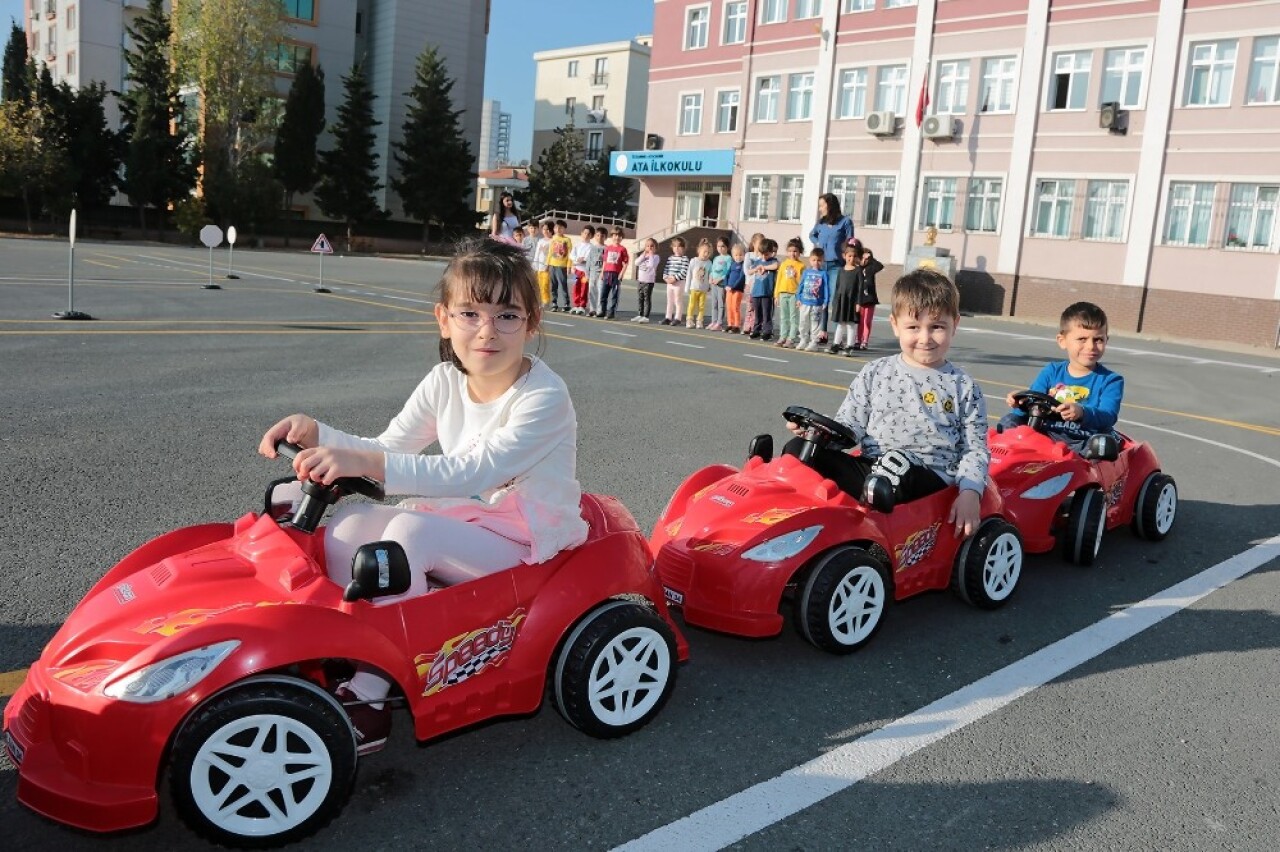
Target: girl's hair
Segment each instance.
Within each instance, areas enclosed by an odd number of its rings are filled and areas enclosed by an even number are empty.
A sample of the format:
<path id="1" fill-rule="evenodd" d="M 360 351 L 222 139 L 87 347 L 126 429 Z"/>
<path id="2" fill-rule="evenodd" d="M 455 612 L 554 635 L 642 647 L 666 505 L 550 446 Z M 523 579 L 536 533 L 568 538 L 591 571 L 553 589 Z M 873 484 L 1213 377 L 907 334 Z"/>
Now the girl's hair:
<path id="1" fill-rule="evenodd" d="M 512 198 L 512 214 L 518 217 L 518 213 L 515 208 L 514 196 L 509 192 L 504 191 L 498 196 L 494 200 L 491 211 L 491 217 L 496 216 L 500 224 L 506 213 L 506 209 L 502 199 L 508 198 Z"/>
<path id="2" fill-rule="evenodd" d="M 825 202 L 827 211 L 826 216 L 820 220 L 828 224 L 834 224 L 840 220 L 843 215 L 838 197 L 832 193 L 825 193 L 819 196 L 819 200 Z"/>
<path id="3" fill-rule="evenodd" d="M 803 253 L 803 241 L 797 237 L 796 238 L 792 238 L 788 241 L 787 246 L 788 250 L 794 248 L 799 252 Z"/>
<path id="4" fill-rule="evenodd" d="M 764 233 L 756 232 L 751 236 L 749 244 L 750 251 L 758 251 L 759 245 L 765 238 Z"/>
<path id="5" fill-rule="evenodd" d="M 643 245 L 646 249 L 652 244 L 655 250 L 657 250 L 658 246 L 657 242 L 654 238 L 650 237 L 645 240 Z"/>
<path id="6" fill-rule="evenodd" d="M 699 241 L 697 248 L 699 254 L 704 248 L 709 251 L 712 249 L 712 245 L 709 239 L 704 238 Z"/>
<path id="7" fill-rule="evenodd" d="M 730 240 L 724 236 L 719 236 L 716 241 L 716 245 L 717 251 L 722 245 L 726 250 L 730 249 L 731 245 Z"/>
<path id="8" fill-rule="evenodd" d="M 514 305 L 527 313 L 526 332 L 540 332 L 541 306 L 535 273 L 523 250 L 507 243 L 490 239 L 473 239 L 461 242 L 456 246 L 453 258 L 445 269 L 438 287 L 437 301 L 447 309 L 450 305 L 468 301 L 474 304 Z M 441 337 L 439 344 L 440 359 L 453 364 L 462 374 L 467 372 L 454 350 L 450 339 Z M 545 341 L 539 333 L 536 353 L 541 354 Z"/>

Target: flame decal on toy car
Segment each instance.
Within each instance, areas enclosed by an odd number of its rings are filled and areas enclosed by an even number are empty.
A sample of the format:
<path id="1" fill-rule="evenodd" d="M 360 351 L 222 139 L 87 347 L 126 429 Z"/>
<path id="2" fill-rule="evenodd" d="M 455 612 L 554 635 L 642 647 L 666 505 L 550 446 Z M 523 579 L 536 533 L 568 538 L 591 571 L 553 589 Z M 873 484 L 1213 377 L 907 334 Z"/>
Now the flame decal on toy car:
<path id="1" fill-rule="evenodd" d="M 50 672 L 53 678 L 70 686 L 80 691 L 87 692 L 99 685 L 108 675 L 118 667 L 119 663 L 112 661 L 104 661 L 53 670 Z"/>
<path id="2" fill-rule="evenodd" d="M 932 551 L 936 544 L 941 522 L 939 521 L 926 528 L 913 533 L 900 545 L 895 550 L 895 557 L 898 564 L 898 571 L 904 570 L 920 562 Z"/>
<path id="3" fill-rule="evenodd" d="M 1053 462 L 1028 462 L 1013 468 L 1012 472 L 1028 476 L 1036 474 L 1052 466 Z"/>
<path id="4" fill-rule="evenodd" d="M 679 518 L 667 525 L 665 532 L 669 538 L 674 538 L 678 533 L 681 528 L 683 518 Z"/>
<path id="5" fill-rule="evenodd" d="M 706 542 L 689 547 L 693 551 L 720 556 L 727 555 L 734 552 L 737 548 L 736 544 L 724 542 Z"/>
<path id="6" fill-rule="evenodd" d="M 698 490 L 690 499 L 690 503 L 695 503 L 720 484 L 719 482 L 714 482 Z"/>
<path id="7" fill-rule="evenodd" d="M 796 515 L 809 511 L 812 507 L 805 507 L 786 509 L 774 508 L 766 511 L 749 514 L 742 520 L 746 523 L 758 524 L 772 526 Z"/>
<path id="8" fill-rule="evenodd" d="M 219 609 L 189 609 L 149 619 L 133 629 L 142 635 L 153 634 L 170 637 L 185 629 L 201 624 L 219 615 L 248 608 L 274 606 L 295 603 L 291 601 L 264 601 L 255 603 L 243 602 Z"/>
<path id="9" fill-rule="evenodd" d="M 1123 497 L 1125 489 L 1126 480 L 1122 478 L 1116 481 L 1106 493 L 1106 504 L 1108 508 L 1112 508 L 1118 505 Z"/>
<path id="10" fill-rule="evenodd" d="M 475 676 L 488 667 L 501 665 L 513 646 L 526 613 L 523 609 L 518 609 L 509 616 L 493 625 L 463 633 L 447 641 L 439 651 L 433 654 L 420 654 L 415 659 L 417 673 L 424 683 L 423 696 L 428 697 Z"/>

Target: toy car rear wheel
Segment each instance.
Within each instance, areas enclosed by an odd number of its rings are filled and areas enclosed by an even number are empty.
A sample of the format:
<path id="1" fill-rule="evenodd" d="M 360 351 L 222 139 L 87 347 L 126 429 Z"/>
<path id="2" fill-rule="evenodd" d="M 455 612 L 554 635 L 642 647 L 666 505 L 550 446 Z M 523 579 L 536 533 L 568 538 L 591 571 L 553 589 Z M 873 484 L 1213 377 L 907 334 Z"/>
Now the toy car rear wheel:
<path id="1" fill-rule="evenodd" d="M 653 719 L 669 698 L 676 680 L 676 660 L 675 637 L 670 627 L 653 609 L 636 602 L 616 601 L 599 608 L 586 616 L 572 631 L 558 655 L 553 677 L 553 696 L 558 711 L 573 726 L 594 737 L 615 738 L 634 732 Z"/>
<path id="2" fill-rule="evenodd" d="M 1092 565 L 1098 554 L 1106 524 L 1106 500 L 1101 490 L 1095 487 L 1087 487 L 1079 490 L 1072 496 L 1062 543 L 1064 557 L 1072 563 L 1083 566 Z"/>
<path id="3" fill-rule="evenodd" d="M 1151 541 L 1158 541 L 1164 539 L 1170 531 L 1176 518 L 1178 500 L 1176 483 L 1171 476 L 1157 472 L 1148 476 L 1141 488 L 1134 508 L 1134 527 L 1139 536 Z"/>
<path id="4" fill-rule="evenodd" d="M 342 707 L 312 684 L 290 678 L 255 681 L 213 699 L 187 719 L 174 740 L 169 770 L 171 793 L 181 819 L 198 834 L 223 845 L 245 848 L 276 846 L 307 837 L 329 823 L 344 807 L 355 779 L 357 743 Z"/>
<path id="5" fill-rule="evenodd" d="M 879 628 L 890 599 L 890 583 L 888 570 L 880 560 L 861 548 L 848 546 L 827 553 L 814 565 L 795 600 L 795 624 L 802 636 L 816 647 L 833 654 L 849 654 L 869 641 Z"/>
<path id="6" fill-rule="evenodd" d="M 1021 540 L 1016 528 L 1003 520 L 991 520 L 983 524 L 962 546 L 957 555 L 951 586 L 953 591 L 965 602 L 982 609 L 994 609 L 1003 605 L 1013 593 L 1020 577 L 1023 560 L 1023 550 Z"/>

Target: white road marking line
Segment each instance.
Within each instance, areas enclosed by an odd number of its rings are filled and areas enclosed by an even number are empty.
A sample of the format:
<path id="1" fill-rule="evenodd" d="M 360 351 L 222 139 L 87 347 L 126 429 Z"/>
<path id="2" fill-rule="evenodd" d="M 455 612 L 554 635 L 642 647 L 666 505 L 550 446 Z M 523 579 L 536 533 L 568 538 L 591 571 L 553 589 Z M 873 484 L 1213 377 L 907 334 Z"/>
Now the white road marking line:
<path id="1" fill-rule="evenodd" d="M 541 321 L 545 324 L 552 325 L 569 328 L 573 328 L 576 326 L 572 323 L 568 323 L 551 320 L 545 318 Z"/>
<path id="2" fill-rule="evenodd" d="M 1058 641 L 865 736 L 617 848 L 628 852 L 680 850 L 718 850 L 764 829 L 839 792 L 910 755 L 987 716 L 1184 609 L 1261 566 L 1280 557 L 1280 539 L 1280 534 Z"/>
<path id="3" fill-rule="evenodd" d="M 1120 353 L 1137 356 L 1164 359 L 1175 359 L 1189 361 L 1195 365 L 1211 365 L 1241 368 L 1258 371 L 1268 374 L 1279 371 L 1280 368 L 1263 365 L 1206 358 L 1201 356 L 1174 354 L 1114 345 L 1108 345 L 1107 350 L 1109 355 Z M 1017 340 L 1048 341 L 1046 337 L 968 326 L 964 326 L 964 333 L 996 335 Z"/>
<path id="4" fill-rule="evenodd" d="M 781 359 L 747 353 L 743 353 L 743 357 L 785 364 L 790 362 L 785 359 Z"/>
<path id="5" fill-rule="evenodd" d="M 680 346 L 690 348 L 703 349 L 706 347 L 700 345 L 668 340 L 667 343 L 671 345 Z"/>
<path id="6" fill-rule="evenodd" d="M 617 331 L 609 330 L 605 329 L 602 333 L 618 336 L 633 338 L 638 336 L 635 334 L 628 333 Z"/>
<path id="7" fill-rule="evenodd" d="M 1200 442 L 1245 455 L 1270 465 L 1280 468 L 1280 461 L 1239 447 L 1190 434 L 1166 428 L 1125 419 L 1121 419 L 1119 422 L 1127 425 L 1136 426 L 1173 435 L 1179 437 Z"/>
<path id="8" fill-rule="evenodd" d="M 834 369 L 834 372 L 846 374 L 851 375 L 857 375 L 858 371 L 854 371 L 842 369 L 836 368 L 838 369 Z"/>

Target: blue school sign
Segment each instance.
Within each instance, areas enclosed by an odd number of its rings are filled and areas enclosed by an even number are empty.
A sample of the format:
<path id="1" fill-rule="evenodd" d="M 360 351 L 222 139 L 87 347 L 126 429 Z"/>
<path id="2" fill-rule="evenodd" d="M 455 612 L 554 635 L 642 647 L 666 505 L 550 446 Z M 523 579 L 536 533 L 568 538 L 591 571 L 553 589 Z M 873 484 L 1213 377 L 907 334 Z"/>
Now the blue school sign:
<path id="1" fill-rule="evenodd" d="M 665 150 L 619 151 L 612 154 L 610 160 L 610 175 L 635 178 L 675 176 L 728 176 L 733 174 L 735 152 L 731 149 L 714 150 Z"/>

